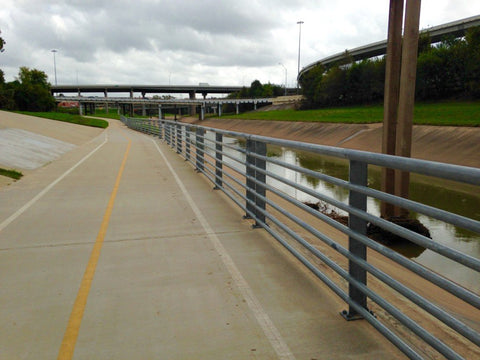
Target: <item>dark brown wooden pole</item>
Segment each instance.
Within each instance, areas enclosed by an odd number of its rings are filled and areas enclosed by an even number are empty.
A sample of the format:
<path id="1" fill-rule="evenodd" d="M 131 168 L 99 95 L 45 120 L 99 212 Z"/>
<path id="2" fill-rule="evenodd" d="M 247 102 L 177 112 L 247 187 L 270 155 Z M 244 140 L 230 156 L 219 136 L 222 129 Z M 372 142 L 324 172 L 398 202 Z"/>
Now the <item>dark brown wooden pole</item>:
<path id="1" fill-rule="evenodd" d="M 383 129 L 382 150 L 383 154 L 395 155 L 396 134 L 398 105 L 400 82 L 401 56 L 402 50 L 402 32 L 403 16 L 404 0 L 390 0 L 388 31 L 388 36 L 386 62 Z M 382 175 L 381 190 L 387 193 L 394 194 L 395 189 L 395 174 L 393 169 L 382 168 Z M 387 218 L 394 215 L 394 206 L 388 203 L 382 202 L 381 207 L 381 213 L 382 217 Z"/>
<path id="2" fill-rule="evenodd" d="M 396 146 L 396 155 L 406 157 L 411 157 L 412 137 L 412 129 L 414 108 L 418 45 L 420 10 L 421 4 L 421 0 L 407 0 L 406 5 L 405 28 L 402 49 L 402 61 L 400 87 L 398 113 L 397 135 Z M 409 198 L 409 181 L 410 177 L 408 172 L 399 171 L 395 171 L 395 194 L 404 198 Z M 408 215 L 408 211 L 403 209 L 395 208 L 395 216 L 404 216 Z"/>

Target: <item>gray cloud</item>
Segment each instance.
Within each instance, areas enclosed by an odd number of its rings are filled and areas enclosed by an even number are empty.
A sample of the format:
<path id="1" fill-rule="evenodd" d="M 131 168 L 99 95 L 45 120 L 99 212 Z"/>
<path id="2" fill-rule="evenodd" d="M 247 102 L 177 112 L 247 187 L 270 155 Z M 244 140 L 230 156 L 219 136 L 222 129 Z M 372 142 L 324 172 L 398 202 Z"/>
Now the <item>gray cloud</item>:
<path id="1" fill-rule="evenodd" d="M 388 13 L 388 0 L 374 0 L 363 2 L 348 0 L 329 2 L 322 0 L 246 0 L 242 1 L 224 0 L 138 0 L 134 2 L 125 0 L 70 0 L 58 1 L 36 0 L 4 0 L 5 4 L 0 11 L 0 27 L 3 37 L 7 42 L 6 51 L 0 55 L 0 67 L 5 71 L 8 82 L 16 75 L 20 66 L 34 67 L 46 71 L 52 83 L 53 70 L 51 49 L 57 48 L 57 72 L 60 83 L 97 82 L 159 83 L 168 81 L 184 83 L 207 80 L 212 83 L 248 84 L 255 79 L 280 83 L 284 81 L 284 70 L 277 63 L 282 62 L 288 69 L 290 81 L 293 85 L 297 68 L 298 34 L 297 20 L 303 20 L 301 65 L 305 65 L 328 55 L 385 38 Z M 435 25 L 480 13 L 480 5 L 470 1 L 424 0 L 422 4 L 422 24 Z"/>

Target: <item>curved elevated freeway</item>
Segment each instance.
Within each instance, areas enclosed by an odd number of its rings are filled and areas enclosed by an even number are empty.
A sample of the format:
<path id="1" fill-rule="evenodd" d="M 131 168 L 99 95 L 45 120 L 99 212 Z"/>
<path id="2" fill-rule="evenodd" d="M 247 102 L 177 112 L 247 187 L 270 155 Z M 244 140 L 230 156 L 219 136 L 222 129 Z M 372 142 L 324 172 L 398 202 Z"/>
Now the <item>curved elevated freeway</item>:
<path id="1" fill-rule="evenodd" d="M 456 37 L 460 37 L 465 35 L 466 30 L 476 26 L 480 26 L 480 15 L 470 17 L 423 30 L 420 33 L 428 33 L 433 43 L 441 41 L 446 36 L 452 35 Z M 355 61 L 371 58 L 377 56 L 385 55 L 387 47 L 387 40 L 384 40 L 349 50 L 347 50 L 349 54 Z M 320 64 L 326 66 L 331 65 L 343 59 L 345 55 L 345 52 L 341 52 L 327 57 L 312 63 L 304 67 L 300 72 L 298 76 L 298 80 L 316 66 Z"/>

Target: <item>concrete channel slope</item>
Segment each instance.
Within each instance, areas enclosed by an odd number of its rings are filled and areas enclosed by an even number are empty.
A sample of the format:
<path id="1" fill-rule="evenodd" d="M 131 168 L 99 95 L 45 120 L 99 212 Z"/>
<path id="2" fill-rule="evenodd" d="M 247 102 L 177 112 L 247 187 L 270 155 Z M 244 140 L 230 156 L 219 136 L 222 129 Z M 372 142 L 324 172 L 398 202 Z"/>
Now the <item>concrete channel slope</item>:
<path id="1" fill-rule="evenodd" d="M 22 180 L 0 189 L 0 359 L 323 359 L 395 359 L 403 356 L 364 321 L 346 322 L 338 313 L 346 307 L 262 230 L 254 230 L 237 209 L 190 166 L 160 141 L 125 128 L 120 122 L 112 121 L 109 128 L 48 164 L 30 173 Z"/>

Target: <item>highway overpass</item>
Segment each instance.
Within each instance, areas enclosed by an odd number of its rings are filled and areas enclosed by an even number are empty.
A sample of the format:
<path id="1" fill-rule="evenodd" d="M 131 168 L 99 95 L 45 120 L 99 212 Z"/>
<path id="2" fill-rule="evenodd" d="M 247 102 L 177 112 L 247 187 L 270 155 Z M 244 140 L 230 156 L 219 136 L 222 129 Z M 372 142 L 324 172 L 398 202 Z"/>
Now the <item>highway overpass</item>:
<path id="1" fill-rule="evenodd" d="M 188 107 L 191 109 L 190 114 L 195 116 L 197 107 L 200 109 L 200 119 L 203 120 L 208 107 L 216 110 L 221 117 L 223 105 L 230 104 L 235 105 L 236 114 L 239 114 L 241 104 L 251 104 L 256 111 L 258 105 L 265 105 L 272 104 L 273 100 L 269 98 L 231 99 L 226 98 L 220 99 L 156 99 L 140 98 L 118 97 L 90 97 L 74 96 L 76 97 L 55 96 L 56 103 L 69 102 L 78 102 L 79 106 L 79 110 L 81 115 L 90 113 L 94 114 L 97 105 L 103 105 L 108 109 L 109 105 L 113 105 L 122 110 L 123 114 L 129 114 L 133 116 L 134 108 L 137 104 L 142 107 L 142 114 L 146 116 L 146 110 L 154 108 L 158 109 L 159 118 L 162 116 L 162 108 L 175 108 Z"/>
<path id="2" fill-rule="evenodd" d="M 132 99 L 134 93 L 141 93 L 143 98 L 148 94 L 154 94 L 165 93 L 170 94 L 177 93 L 189 94 L 191 99 L 194 99 L 197 93 L 201 94 L 205 97 L 209 94 L 227 94 L 240 91 L 243 87 L 239 86 L 213 86 L 207 84 L 195 86 L 193 85 L 130 85 L 101 84 L 97 85 L 52 85 L 51 90 L 52 94 L 57 93 L 77 93 L 79 96 L 83 93 L 104 93 L 105 98 L 110 93 L 128 93 Z"/>
<path id="3" fill-rule="evenodd" d="M 473 27 L 480 26 L 480 15 L 467 18 L 422 30 L 420 33 L 429 33 L 432 43 L 441 42 L 445 37 L 450 36 L 461 37 L 465 35 L 466 30 Z M 387 40 L 385 40 L 348 50 L 346 50 L 351 57 L 356 61 L 370 58 L 387 54 L 386 53 L 387 45 Z M 321 64 L 327 67 L 345 58 L 345 51 L 327 57 L 312 63 L 304 67 L 300 72 L 298 76 L 298 80 L 316 66 Z"/>

